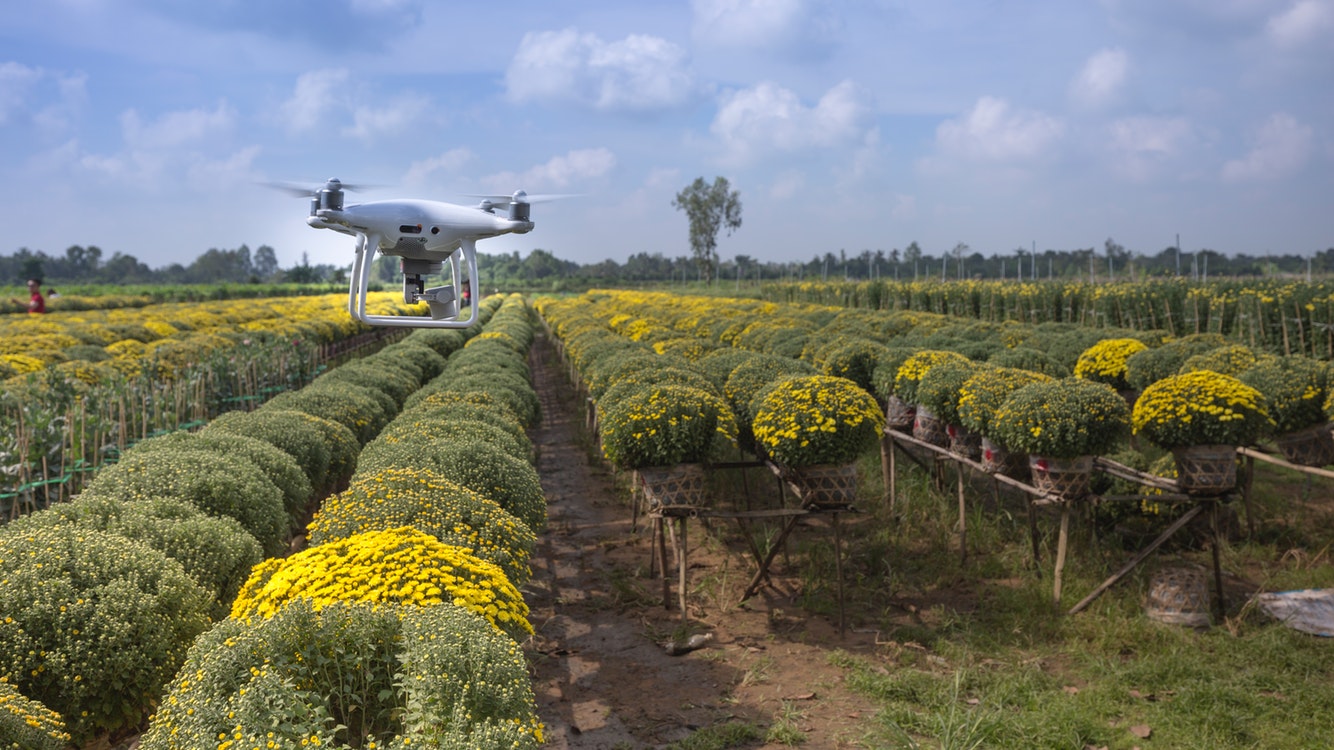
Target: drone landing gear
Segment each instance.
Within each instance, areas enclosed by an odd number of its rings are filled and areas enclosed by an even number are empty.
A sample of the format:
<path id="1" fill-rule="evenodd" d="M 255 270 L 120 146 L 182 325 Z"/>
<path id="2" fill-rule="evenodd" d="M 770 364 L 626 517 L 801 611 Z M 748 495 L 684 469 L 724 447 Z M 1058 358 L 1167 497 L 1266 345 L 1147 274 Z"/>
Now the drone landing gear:
<path id="1" fill-rule="evenodd" d="M 478 322 L 478 310 L 476 306 L 471 307 L 470 315 L 465 319 L 460 318 L 459 294 L 458 285 L 467 283 L 467 293 L 475 297 L 477 293 L 477 272 L 475 240 L 468 239 L 445 261 L 440 261 L 417 258 L 402 258 L 402 268 L 404 275 L 403 297 L 406 304 L 427 302 L 430 317 L 373 315 L 367 314 L 365 307 L 369 281 L 370 263 L 379 245 L 379 235 L 358 234 L 356 259 L 353 264 L 351 285 L 349 289 L 348 308 L 353 319 L 373 325 L 408 327 L 466 328 Z M 449 262 L 453 283 L 437 287 L 425 288 L 425 277 L 439 273 L 443 268 L 445 262 Z M 463 275 L 460 261 L 466 262 L 467 276 Z"/>

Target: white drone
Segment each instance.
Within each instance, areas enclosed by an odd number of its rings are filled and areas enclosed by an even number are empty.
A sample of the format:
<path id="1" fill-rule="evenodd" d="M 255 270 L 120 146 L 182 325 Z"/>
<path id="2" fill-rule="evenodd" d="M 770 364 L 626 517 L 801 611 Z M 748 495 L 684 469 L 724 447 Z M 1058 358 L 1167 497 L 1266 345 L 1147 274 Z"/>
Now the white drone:
<path id="1" fill-rule="evenodd" d="M 568 196 L 546 195 L 528 196 L 522 189 L 508 196 L 474 196 L 482 199 L 475 207 L 428 200 L 387 200 L 344 206 L 344 190 L 359 189 L 332 177 L 318 191 L 286 185 L 275 185 L 295 194 L 312 198 L 308 226 L 331 230 L 357 238 L 357 244 L 349 290 L 348 309 L 353 318 L 371 325 L 409 327 L 467 328 L 477 322 L 479 293 L 476 251 L 476 240 L 512 233 L 521 234 L 531 231 L 530 204 Z M 381 254 L 400 257 L 404 276 L 404 301 L 408 304 L 427 302 L 431 317 L 368 315 L 366 305 L 370 268 L 377 249 Z M 471 303 L 468 318 L 461 318 L 459 287 L 461 282 L 460 255 L 467 265 L 467 281 Z M 426 289 L 424 277 L 440 273 L 446 260 L 450 265 L 451 276 L 447 285 Z"/>

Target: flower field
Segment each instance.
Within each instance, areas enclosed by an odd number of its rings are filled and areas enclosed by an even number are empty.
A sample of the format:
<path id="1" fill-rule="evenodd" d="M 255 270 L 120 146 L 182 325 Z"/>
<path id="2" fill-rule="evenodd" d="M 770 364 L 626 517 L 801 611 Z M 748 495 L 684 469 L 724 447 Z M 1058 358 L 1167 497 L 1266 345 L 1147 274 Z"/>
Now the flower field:
<path id="1" fill-rule="evenodd" d="M 972 317 L 915 310 L 598 290 L 575 299 L 540 299 L 535 304 L 562 345 L 573 372 L 596 403 L 604 453 L 615 465 L 629 469 L 718 458 L 724 442 L 690 435 L 692 420 L 720 421 L 714 403 L 721 398 L 730 407 L 740 447 L 788 467 L 849 463 L 872 448 L 884 418 L 877 404 L 903 403 L 1015 453 L 1065 459 L 1105 455 L 1145 472 L 1158 465 L 1166 450 L 1197 444 L 1244 446 L 1282 444 L 1288 432 L 1312 429 L 1329 444 L 1327 422 L 1334 410 L 1327 360 L 1238 343 L 1235 327 L 1176 336 L 1174 329 L 1094 327 L 1073 322 L 1024 323 L 1004 315 L 980 316 L 978 300 L 1002 288 L 964 284 L 943 287 L 881 285 L 882 301 L 952 310 L 961 301 L 936 299 L 931 294 L 970 295 Z M 1242 288 L 1224 285 L 1187 289 L 1189 300 L 1225 292 L 1260 305 L 1315 293 L 1295 286 Z M 843 304 L 860 303 L 871 287 L 862 285 L 787 286 L 787 296 L 838 297 Z M 1168 292 L 1176 287 L 1154 281 L 1142 286 L 1100 290 L 1097 299 Z M 677 389 L 673 409 L 644 410 L 664 389 Z M 1297 350 L 1320 353 L 1311 336 L 1301 336 Z M 1181 300 L 1167 293 L 1162 320 Z M 1115 318 L 1138 325 L 1148 313 Z M 1302 301 L 1297 308 L 1309 314 L 1320 306 Z M 1065 287 L 1057 296 L 1070 301 L 1077 291 Z M 1213 302 L 1214 309 L 1231 309 L 1232 302 Z M 1011 284 L 1005 295 L 1025 294 Z M 1311 318 L 1295 318 L 1309 331 Z M 1131 444 L 1132 433 L 1147 439 Z"/>
<path id="2" fill-rule="evenodd" d="M 526 605 L 515 586 L 528 578 L 528 558 L 545 513 L 524 430 L 537 415 L 525 361 L 534 322 L 521 297 L 483 301 L 480 325 L 461 331 L 422 330 L 249 411 L 230 411 L 197 432 L 142 438 L 115 463 L 99 470 L 76 499 L 25 515 L 0 528 L 0 736 L 28 747 L 59 748 L 148 725 L 143 748 L 328 747 L 536 747 L 542 736 L 525 662 L 515 640 L 531 632 Z M 289 540 L 300 534 L 313 508 L 308 547 L 289 555 Z M 515 373 L 488 383 L 468 374 L 495 370 Z M 463 453 L 449 450 L 461 433 L 473 436 Z M 425 463 L 416 446 L 433 446 Z"/>
<path id="3" fill-rule="evenodd" d="M 322 348 L 368 335 L 347 321 L 342 297 L 149 306 L 4 321 L 8 362 L 32 368 L 4 380 L 5 466 L 13 466 L 0 533 L 0 746 L 61 749 L 138 733 L 142 749 L 538 747 L 545 737 L 523 644 L 539 621 L 522 593 L 548 512 L 529 429 L 542 417 L 527 354 L 542 323 L 574 381 L 590 396 L 601 455 L 627 472 L 735 460 L 741 451 L 792 472 L 872 462 L 894 401 L 1013 451 L 1053 461 L 1102 456 L 1138 470 L 1175 478 L 1172 449 L 1203 443 L 1271 448 L 1302 431 L 1333 441 L 1330 364 L 1302 337 L 1303 354 L 1242 342 L 1233 329 L 1194 332 L 966 316 L 925 310 L 598 290 L 574 298 L 494 296 L 481 302 L 480 324 L 465 330 L 424 329 L 374 342 L 385 346 L 345 361 Z M 1171 507 L 1166 499 L 1118 508 L 1154 523 Z M 1114 496 L 1121 480 L 1098 475 L 1089 493 Z"/>
<path id="4" fill-rule="evenodd" d="M 249 409 L 283 391 L 308 384 L 331 360 L 361 345 L 382 340 L 384 333 L 354 322 L 346 315 L 344 295 L 144 305 L 137 307 L 0 316 L 0 517 L 9 518 L 76 494 L 89 474 L 139 440 L 174 430 L 198 426 L 227 410 Z M 376 301 L 382 312 L 405 311 L 395 295 L 381 294 Z"/>
<path id="5" fill-rule="evenodd" d="M 1071 323 L 1089 327 L 1143 331 L 1157 330 L 1173 337 L 1213 333 L 1239 344 L 1284 355 L 1304 355 L 1327 360 L 1334 356 L 1334 282 L 1303 283 L 1280 279 L 1224 280 L 1198 283 L 1183 279 L 1154 279 L 1136 282 L 1102 283 L 1055 281 L 937 281 L 807 282 L 763 285 L 761 293 L 768 301 L 825 305 L 858 309 L 930 312 L 993 323 L 1009 321 L 1028 324 Z"/>

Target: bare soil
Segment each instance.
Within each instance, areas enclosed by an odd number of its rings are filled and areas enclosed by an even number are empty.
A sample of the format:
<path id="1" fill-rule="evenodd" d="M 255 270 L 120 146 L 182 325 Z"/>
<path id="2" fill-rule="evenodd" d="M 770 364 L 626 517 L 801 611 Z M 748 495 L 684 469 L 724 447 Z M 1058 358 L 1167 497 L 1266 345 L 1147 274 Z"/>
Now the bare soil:
<path id="1" fill-rule="evenodd" d="M 548 505 L 548 525 L 533 559 L 534 578 L 525 589 L 536 634 L 528 645 L 540 713 L 546 724 L 549 748 L 641 748 L 666 746 L 710 725 L 737 720 L 758 727 L 761 738 L 775 722 L 804 735 L 807 748 L 859 747 L 875 708 L 843 686 L 843 670 L 829 663 L 833 650 L 867 653 L 876 650 L 876 633 L 849 630 L 840 636 L 835 618 L 810 615 L 795 605 L 801 582 L 784 577 L 783 565 L 775 565 L 769 584 L 744 605 L 736 601 L 757 567 L 752 557 L 704 533 L 701 521 L 689 521 L 689 601 L 685 627 L 677 603 L 675 561 L 668 557 L 672 591 L 665 608 L 661 579 L 649 577 L 650 531 L 642 518 L 634 525 L 625 476 L 617 477 L 593 453 L 584 423 L 585 410 L 551 344 L 540 338 L 531 355 L 532 375 L 542 403 L 542 422 L 531 434 L 540 452 L 538 467 Z M 674 638 L 705 633 L 713 634 L 706 647 L 673 657 L 662 644 Z M 745 747 L 780 747 L 758 740 Z M 694 589 L 706 580 L 709 594 Z"/>

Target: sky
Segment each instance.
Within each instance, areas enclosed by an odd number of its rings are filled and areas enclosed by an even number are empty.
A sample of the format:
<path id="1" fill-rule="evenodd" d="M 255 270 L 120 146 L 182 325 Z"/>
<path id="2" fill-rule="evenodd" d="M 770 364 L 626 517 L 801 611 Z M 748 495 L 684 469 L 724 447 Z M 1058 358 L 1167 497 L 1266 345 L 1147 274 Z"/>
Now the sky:
<path id="1" fill-rule="evenodd" d="M 56 256 L 75 243 L 133 255 L 154 267 L 190 260 L 210 248 L 271 245 L 281 263 L 352 263 L 352 239 L 305 225 L 308 203 L 262 186 L 273 181 L 317 185 L 328 177 L 374 185 L 348 202 L 401 198 L 470 202 L 467 193 L 573 193 L 577 198 L 534 206 L 532 234 L 484 240 L 483 253 L 546 251 L 575 262 L 623 261 L 632 254 L 690 255 L 687 220 L 671 200 L 697 177 L 726 177 L 741 194 L 743 225 L 718 243 L 718 254 L 782 263 L 830 253 L 902 249 L 915 240 L 926 254 L 939 256 L 962 242 L 983 255 L 1102 246 L 1109 237 L 1134 253 L 1156 254 L 1180 238 L 1183 250 L 1309 255 L 1334 243 L 1334 0 L 843 0 L 600 0 L 488 3 L 417 0 L 0 0 L 0 254 L 26 247 Z"/>

